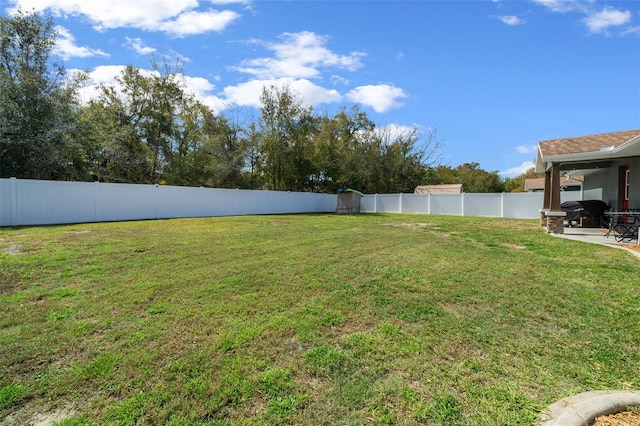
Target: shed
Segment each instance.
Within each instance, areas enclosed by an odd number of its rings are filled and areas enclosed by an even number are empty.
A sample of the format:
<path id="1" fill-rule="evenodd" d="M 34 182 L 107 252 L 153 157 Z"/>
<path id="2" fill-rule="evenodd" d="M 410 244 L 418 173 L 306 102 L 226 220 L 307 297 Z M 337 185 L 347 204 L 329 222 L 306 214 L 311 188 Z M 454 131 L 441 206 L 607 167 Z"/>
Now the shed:
<path id="1" fill-rule="evenodd" d="M 415 194 L 458 194 L 463 192 L 463 184 L 442 184 L 440 185 L 425 185 L 417 186 L 414 191 Z"/>
<path id="2" fill-rule="evenodd" d="M 339 188 L 337 196 L 337 206 L 336 213 L 341 214 L 349 214 L 360 213 L 360 199 L 365 195 L 360 192 L 349 188 L 345 190 Z"/>

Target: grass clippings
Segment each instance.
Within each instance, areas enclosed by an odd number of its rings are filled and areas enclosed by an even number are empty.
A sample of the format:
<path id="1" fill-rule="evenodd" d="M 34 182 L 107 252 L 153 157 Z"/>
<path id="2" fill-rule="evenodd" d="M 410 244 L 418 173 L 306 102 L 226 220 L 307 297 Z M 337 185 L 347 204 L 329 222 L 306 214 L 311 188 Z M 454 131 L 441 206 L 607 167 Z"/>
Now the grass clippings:
<path id="1" fill-rule="evenodd" d="M 435 216 L 369 215 L 291 215 L 169 220 L 0 229 L 0 425 L 29 424 L 44 416 L 62 426 L 110 424 L 118 425 L 397 424 L 472 425 L 536 424 L 540 410 L 563 397 L 590 390 L 637 389 L 640 382 L 640 263 L 633 255 L 608 247 L 549 237 L 535 221 Z M 20 256 L 7 252 L 12 247 L 20 247 Z"/>

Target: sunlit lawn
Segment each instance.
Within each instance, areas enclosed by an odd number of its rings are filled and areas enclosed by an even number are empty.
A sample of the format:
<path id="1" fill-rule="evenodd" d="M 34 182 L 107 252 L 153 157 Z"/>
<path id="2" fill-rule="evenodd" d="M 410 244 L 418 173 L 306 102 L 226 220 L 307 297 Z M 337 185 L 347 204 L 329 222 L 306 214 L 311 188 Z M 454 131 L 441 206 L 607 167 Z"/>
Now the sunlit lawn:
<path id="1" fill-rule="evenodd" d="M 414 215 L 371 215 L 311 215 L 262 216 L 70 225 L 0 230 L 0 420 L 1 424 L 23 424 L 37 417 L 57 418 L 60 425 L 362 424 L 504 425 L 536 423 L 540 409 L 567 395 L 593 389 L 637 389 L 640 385 L 640 261 L 625 251 L 550 237 L 533 221 Z"/>

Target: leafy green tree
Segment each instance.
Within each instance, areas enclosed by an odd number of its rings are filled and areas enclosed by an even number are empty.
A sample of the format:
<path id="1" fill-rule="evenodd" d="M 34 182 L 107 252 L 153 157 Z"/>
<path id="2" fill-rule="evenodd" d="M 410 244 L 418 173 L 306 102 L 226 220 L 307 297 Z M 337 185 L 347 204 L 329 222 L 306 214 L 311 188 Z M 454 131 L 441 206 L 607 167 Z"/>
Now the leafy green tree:
<path id="1" fill-rule="evenodd" d="M 504 191 L 504 184 L 497 171 L 489 172 L 480 168 L 476 161 L 471 163 L 465 163 L 454 168 L 448 166 L 440 165 L 427 170 L 424 175 L 427 184 L 463 184 L 464 192 L 475 193 L 491 193 Z"/>
<path id="2" fill-rule="evenodd" d="M 316 125 L 317 121 L 312 113 L 312 108 L 303 106 L 302 101 L 298 96 L 288 85 L 280 87 L 272 86 L 264 88 L 260 98 L 261 102 L 261 116 L 258 128 L 260 132 L 263 172 L 269 189 L 302 191 L 308 188 L 312 169 L 310 158 L 310 148 L 313 135 L 317 130 Z"/>
<path id="3" fill-rule="evenodd" d="M 244 175 L 245 177 L 244 181 L 248 189 L 260 189 L 266 186 L 265 176 L 262 172 L 263 168 L 263 155 L 261 149 L 261 134 L 255 122 L 250 124 L 245 132 L 246 134 L 245 141 L 246 141 L 245 164 Z"/>
<path id="4" fill-rule="evenodd" d="M 84 169 L 88 158 L 80 139 L 76 137 L 77 112 L 78 104 L 76 96 L 78 85 L 78 80 L 68 79 L 63 64 L 52 61 L 51 56 L 57 36 L 50 17 L 44 18 L 34 12 L 28 14 L 19 9 L 13 17 L 0 17 L 0 176 L 5 177 L 13 176 L 23 178 L 54 179 L 81 179 L 86 177 Z M 69 143 L 71 138 L 76 143 Z"/>
<path id="5" fill-rule="evenodd" d="M 212 160 L 215 149 L 213 138 L 209 133 L 210 129 L 216 125 L 216 119 L 208 108 L 200 103 L 189 100 L 180 109 L 177 119 L 176 128 L 172 130 L 173 136 L 171 143 L 171 149 L 165 149 L 164 153 L 166 164 L 163 169 L 163 183 L 171 185 L 196 186 L 210 186 L 213 176 Z"/>
<path id="6" fill-rule="evenodd" d="M 89 106 L 103 140 L 102 158 L 101 163 L 108 180 L 136 183 L 163 183 L 168 177 L 165 172 L 171 159 L 182 160 L 186 152 L 184 135 L 179 135 L 180 130 L 195 139 L 195 144 L 201 142 L 201 136 L 193 132 L 189 109 L 195 109 L 194 116 L 202 112 L 202 108 L 192 97 L 185 95 L 180 72 L 167 66 L 161 71 L 155 63 L 151 73 L 128 65 L 117 79 L 117 86 L 101 86 L 99 95 Z M 184 181 L 185 175 L 183 170 L 175 164 L 172 169 L 183 176 L 169 180 Z M 192 180 L 199 180 L 196 175 Z"/>
<path id="7" fill-rule="evenodd" d="M 225 188 L 243 188 L 247 186 L 246 161 L 248 157 L 249 141 L 247 133 L 239 121 L 239 112 L 231 110 L 228 117 L 220 117 L 218 120 L 219 124 L 217 127 L 217 153 L 215 165 L 215 172 L 216 180 L 214 186 Z"/>
<path id="8" fill-rule="evenodd" d="M 99 150 L 94 166 L 93 172 L 97 180 L 112 182 L 135 183 L 151 183 L 152 169 L 150 165 L 148 148 L 141 139 L 136 127 L 136 117 L 135 106 L 131 103 L 131 99 L 124 100 L 114 86 L 102 86 L 98 97 L 90 102 L 83 112 L 83 116 L 86 117 L 87 123 L 92 123 L 93 127 L 87 136 L 93 139 Z"/>
<path id="9" fill-rule="evenodd" d="M 363 189 L 369 172 L 363 157 L 367 151 L 365 145 L 365 136 L 374 131 L 375 125 L 357 106 L 353 106 L 349 111 L 343 108 L 333 117 L 326 116 L 318 119 L 318 131 L 314 136 L 312 161 L 314 169 L 311 181 L 311 187 L 313 191 L 334 193 L 340 188 Z"/>
<path id="10" fill-rule="evenodd" d="M 525 188 L 525 183 L 526 179 L 533 178 L 537 178 L 544 177 L 544 174 L 537 174 L 534 167 L 532 167 L 520 175 L 513 178 L 505 178 L 504 180 L 505 192 L 524 192 Z"/>
<path id="11" fill-rule="evenodd" d="M 380 158 L 372 164 L 372 168 L 375 172 L 375 192 L 384 193 L 413 192 L 414 188 L 420 184 L 424 173 L 424 169 L 428 166 L 428 162 L 438 157 L 441 142 L 433 132 L 428 133 L 426 142 L 419 146 L 421 133 L 418 128 L 414 128 L 398 135 L 392 135 L 389 129 L 377 133 L 376 145 L 379 150 Z"/>

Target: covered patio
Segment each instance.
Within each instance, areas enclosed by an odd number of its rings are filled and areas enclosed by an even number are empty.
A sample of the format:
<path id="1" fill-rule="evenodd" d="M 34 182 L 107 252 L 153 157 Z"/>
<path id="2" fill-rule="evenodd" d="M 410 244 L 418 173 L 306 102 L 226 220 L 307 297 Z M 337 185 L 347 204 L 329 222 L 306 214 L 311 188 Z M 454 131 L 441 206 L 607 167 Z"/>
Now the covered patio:
<path id="1" fill-rule="evenodd" d="M 636 207 L 640 208 L 640 139 L 640 130 L 624 131 L 541 141 L 538 144 L 538 150 L 535 167 L 536 173 L 544 173 L 544 190 L 543 203 L 540 213 L 541 226 L 545 227 L 549 233 L 558 234 L 565 233 L 564 223 L 566 215 L 561 208 L 560 195 L 562 174 L 570 178 L 580 177 L 584 179 L 582 200 L 601 200 L 608 204 L 611 210 L 625 210 Z"/>

